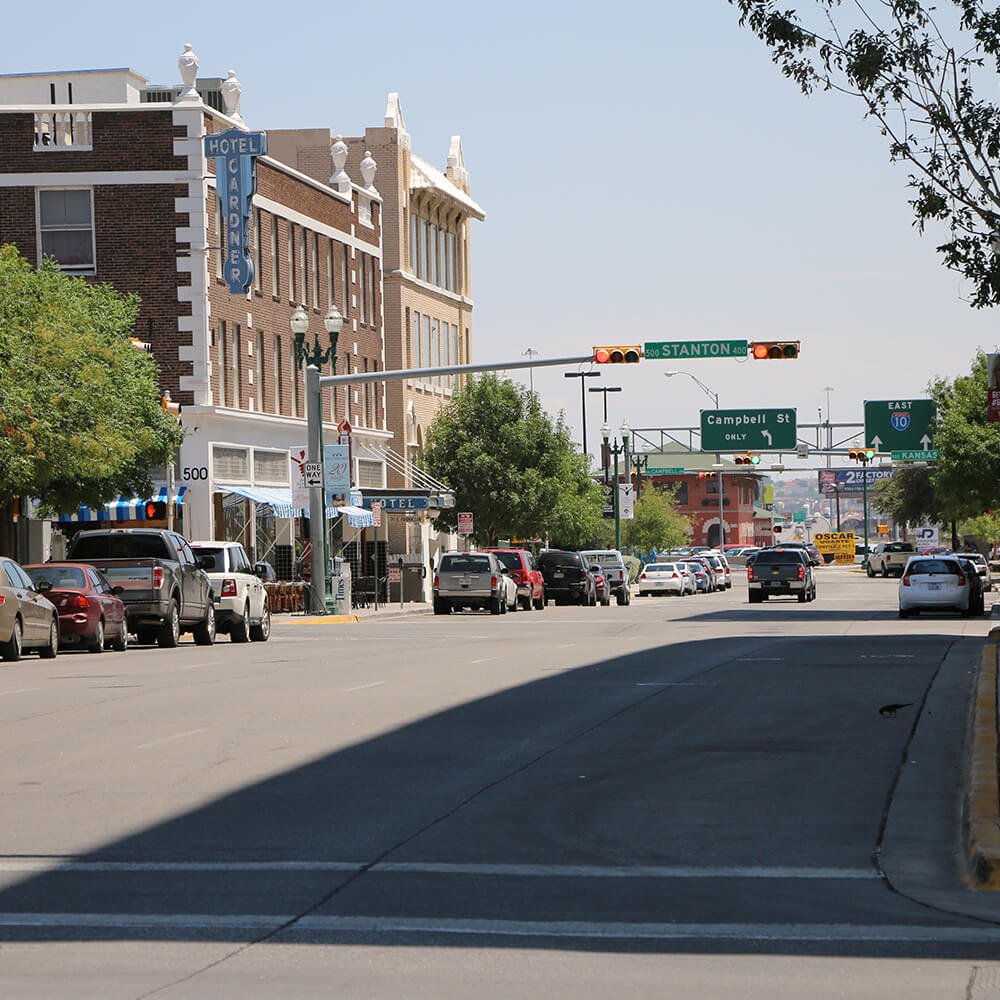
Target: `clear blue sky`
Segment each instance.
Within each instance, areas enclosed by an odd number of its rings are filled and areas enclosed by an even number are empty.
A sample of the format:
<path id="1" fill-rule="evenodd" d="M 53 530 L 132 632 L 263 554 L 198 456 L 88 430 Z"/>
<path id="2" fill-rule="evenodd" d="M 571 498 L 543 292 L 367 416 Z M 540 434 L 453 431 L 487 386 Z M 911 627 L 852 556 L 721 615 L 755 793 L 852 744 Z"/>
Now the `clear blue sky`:
<path id="1" fill-rule="evenodd" d="M 737 25 L 736 12 L 723 0 L 676 2 L 571 2 L 446 5 L 381 2 L 332 9 L 328 4 L 175 4 L 154 10 L 112 0 L 92 9 L 58 0 L 45 4 L 45 27 L 31 4 L 6 9 L 2 72 L 128 65 L 157 83 L 177 82 L 176 59 L 184 42 L 192 42 L 206 77 L 235 68 L 244 86 L 242 112 L 252 128 L 322 126 L 351 135 L 382 121 L 386 92 L 399 91 L 416 152 L 443 167 L 450 134 L 461 133 L 475 197 L 487 211 L 486 223 L 474 225 L 475 360 L 513 359 L 530 347 L 548 356 L 584 353 L 595 343 L 700 338 L 801 339 L 798 362 L 699 361 L 684 366 L 720 394 L 722 406 L 796 406 L 800 422 L 814 420 L 829 387 L 833 420 L 861 420 L 863 399 L 920 396 L 931 376 L 963 374 L 977 348 L 996 349 L 998 316 L 969 309 L 961 281 L 939 264 L 933 234 L 921 238 L 912 228 L 905 171 L 888 163 L 885 141 L 848 98 L 826 93 L 806 99 L 776 71 L 761 43 Z M 663 378 L 664 362 L 646 362 L 587 381 L 625 387 L 609 400 L 612 427 L 627 419 L 634 427 L 692 424 L 709 400 L 689 378 Z M 579 383 L 548 369 L 533 378 L 551 412 L 563 409 L 579 435 Z M 587 418 L 592 449 L 601 421 L 595 395 Z"/>

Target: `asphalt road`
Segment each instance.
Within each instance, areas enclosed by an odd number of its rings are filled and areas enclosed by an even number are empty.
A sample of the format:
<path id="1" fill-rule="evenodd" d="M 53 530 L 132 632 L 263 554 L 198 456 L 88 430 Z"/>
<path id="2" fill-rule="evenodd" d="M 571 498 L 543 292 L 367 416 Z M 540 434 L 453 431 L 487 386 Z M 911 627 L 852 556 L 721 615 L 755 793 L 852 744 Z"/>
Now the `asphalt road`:
<path id="1" fill-rule="evenodd" d="M 959 878 L 957 809 L 971 673 L 991 622 L 945 615 L 898 621 L 894 582 L 823 567 L 815 604 L 780 601 L 749 607 L 741 573 L 729 594 L 636 599 L 629 608 L 555 608 L 513 615 L 403 616 L 347 625 L 313 625 L 277 618 L 270 643 L 73 654 L 0 666 L 0 995 L 21 998 L 503 997 L 866 998 L 981 998 L 1000 990 L 1000 896 L 966 891 Z"/>

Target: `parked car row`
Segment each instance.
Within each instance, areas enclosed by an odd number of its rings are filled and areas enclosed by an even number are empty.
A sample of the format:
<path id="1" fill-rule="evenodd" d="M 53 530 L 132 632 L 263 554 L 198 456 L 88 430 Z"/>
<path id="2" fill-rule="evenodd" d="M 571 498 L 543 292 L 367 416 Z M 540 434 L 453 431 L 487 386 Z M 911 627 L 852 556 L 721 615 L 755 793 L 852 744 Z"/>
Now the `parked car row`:
<path id="1" fill-rule="evenodd" d="M 474 552 L 449 552 L 442 555 L 433 576 L 433 610 L 436 615 L 465 610 L 487 610 L 496 615 L 519 610 L 542 610 L 550 600 L 556 604 L 609 605 L 613 596 L 619 605 L 628 605 L 631 598 L 626 567 L 621 553 L 615 550 L 591 550 L 582 552 L 552 549 L 543 550 L 536 558 L 524 549 L 487 548 Z"/>
<path id="2" fill-rule="evenodd" d="M 657 556 L 656 560 L 645 564 L 639 575 L 637 586 L 639 596 L 651 596 L 655 594 L 672 594 L 678 596 L 699 593 L 710 593 L 731 588 L 732 584 L 731 570 L 727 556 L 717 550 L 701 549 L 694 552 L 687 549 Z"/>
<path id="3" fill-rule="evenodd" d="M 0 658 L 14 662 L 27 650 L 37 650 L 42 657 L 53 658 L 60 649 L 77 647 L 97 654 L 107 649 L 125 651 L 133 634 L 140 644 L 157 644 L 168 649 L 177 646 L 182 632 L 191 632 L 197 644 L 212 645 L 218 632 L 228 633 L 233 642 L 267 641 L 270 634 L 270 614 L 265 588 L 241 544 L 229 542 L 189 542 L 176 532 L 150 529 L 100 529 L 78 533 L 71 543 L 65 561 L 21 566 L 11 559 L 0 559 Z"/>

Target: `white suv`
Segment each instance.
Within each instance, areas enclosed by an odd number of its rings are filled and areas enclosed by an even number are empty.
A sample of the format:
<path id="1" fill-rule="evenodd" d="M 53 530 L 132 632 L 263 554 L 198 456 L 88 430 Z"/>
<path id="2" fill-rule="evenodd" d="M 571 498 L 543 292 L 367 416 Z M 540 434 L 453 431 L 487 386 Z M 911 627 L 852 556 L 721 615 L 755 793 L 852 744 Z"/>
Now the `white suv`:
<path id="1" fill-rule="evenodd" d="M 219 633 L 228 633 L 232 642 L 267 641 L 270 633 L 270 616 L 266 591 L 261 580 L 255 573 L 246 551 L 240 543 L 217 541 L 192 541 L 191 546 L 197 557 L 206 560 L 203 564 L 211 582 L 215 600 L 216 627 Z"/>

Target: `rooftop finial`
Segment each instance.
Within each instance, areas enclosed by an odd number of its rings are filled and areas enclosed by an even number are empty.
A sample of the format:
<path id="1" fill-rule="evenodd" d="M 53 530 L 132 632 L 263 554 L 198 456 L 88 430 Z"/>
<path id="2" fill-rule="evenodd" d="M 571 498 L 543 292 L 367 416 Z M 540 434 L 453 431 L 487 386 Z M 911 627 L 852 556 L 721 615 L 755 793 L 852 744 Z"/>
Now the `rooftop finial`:
<path id="1" fill-rule="evenodd" d="M 241 126 L 245 124 L 240 112 L 240 104 L 242 89 L 241 83 L 237 77 L 235 70 L 229 69 L 227 78 L 221 85 L 221 91 L 227 115 Z"/>
<path id="2" fill-rule="evenodd" d="M 200 62 L 192 47 L 191 43 L 185 43 L 184 50 L 177 61 L 183 88 L 177 99 L 177 103 L 200 103 L 201 99 L 196 89 L 195 85 Z"/>

